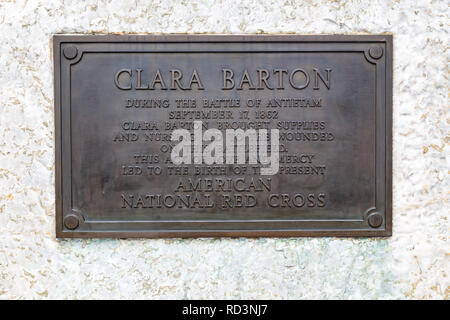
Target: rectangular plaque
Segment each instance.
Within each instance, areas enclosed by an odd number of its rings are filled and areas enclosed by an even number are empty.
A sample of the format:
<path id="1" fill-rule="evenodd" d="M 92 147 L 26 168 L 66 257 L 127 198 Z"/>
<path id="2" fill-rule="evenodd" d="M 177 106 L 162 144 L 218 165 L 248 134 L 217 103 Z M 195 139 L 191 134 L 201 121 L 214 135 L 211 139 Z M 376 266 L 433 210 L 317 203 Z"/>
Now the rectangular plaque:
<path id="1" fill-rule="evenodd" d="M 392 179 L 391 175 L 392 117 L 392 35 L 342 36 L 220 36 L 182 35 L 156 36 L 87 36 L 55 35 L 53 39 L 56 141 L 56 235 L 63 238 L 86 237 L 174 237 L 247 236 L 390 236 L 392 228 Z"/>

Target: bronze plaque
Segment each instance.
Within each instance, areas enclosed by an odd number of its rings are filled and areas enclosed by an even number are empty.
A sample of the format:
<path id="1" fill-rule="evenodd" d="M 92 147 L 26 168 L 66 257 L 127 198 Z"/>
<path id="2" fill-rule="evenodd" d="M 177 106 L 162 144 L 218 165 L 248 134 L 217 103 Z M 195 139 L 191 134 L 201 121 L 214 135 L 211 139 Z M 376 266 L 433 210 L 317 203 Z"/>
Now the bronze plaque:
<path id="1" fill-rule="evenodd" d="M 391 176 L 392 116 L 392 35 L 342 36 L 206 36 L 196 35 L 138 36 L 134 35 L 108 36 L 55 35 L 53 39 L 56 141 L 56 237 L 213 237 L 220 236 L 390 236 L 392 228 L 392 180 Z"/>

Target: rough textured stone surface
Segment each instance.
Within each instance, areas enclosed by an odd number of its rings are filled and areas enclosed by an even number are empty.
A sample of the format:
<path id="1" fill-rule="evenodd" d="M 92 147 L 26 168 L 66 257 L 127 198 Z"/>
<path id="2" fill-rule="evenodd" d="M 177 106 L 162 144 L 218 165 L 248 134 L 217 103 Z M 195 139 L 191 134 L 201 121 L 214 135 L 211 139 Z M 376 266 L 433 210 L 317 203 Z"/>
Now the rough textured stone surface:
<path id="1" fill-rule="evenodd" d="M 205 1 L 35 1 L 0 1 L 0 299 L 35 298 L 361 298 L 449 298 L 449 247 L 448 240 L 450 151 L 449 146 L 448 55 L 449 1 L 260 1 L 235 1 L 227 0 Z M 394 237 L 387 239 L 342 239 L 332 238 L 298 239 L 97 240 L 54 240 L 54 140 L 52 65 L 50 40 L 53 33 L 309 33 L 347 34 L 384 32 L 394 33 L 394 152 L 393 165 L 394 201 Z"/>

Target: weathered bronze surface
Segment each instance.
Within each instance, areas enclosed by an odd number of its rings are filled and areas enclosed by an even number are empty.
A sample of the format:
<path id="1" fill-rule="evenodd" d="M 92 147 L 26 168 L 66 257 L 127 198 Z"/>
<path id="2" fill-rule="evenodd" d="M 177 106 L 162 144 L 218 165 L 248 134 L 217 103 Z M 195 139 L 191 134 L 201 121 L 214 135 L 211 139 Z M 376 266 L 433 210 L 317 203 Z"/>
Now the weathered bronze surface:
<path id="1" fill-rule="evenodd" d="M 56 140 L 56 237 L 120 237 L 299 236 L 390 236 L 392 228 L 391 208 L 392 82 L 392 35 L 356 36 L 58 36 L 53 37 Z M 201 130 L 216 128 L 225 134 L 225 129 L 278 129 L 280 148 L 278 174 L 260 175 L 261 164 L 206 164 L 195 158 L 192 164 L 172 164 L 170 154 L 177 142 L 170 140 L 172 130 L 184 128 L 194 133 L 194 121 L 202 121 Z"/>

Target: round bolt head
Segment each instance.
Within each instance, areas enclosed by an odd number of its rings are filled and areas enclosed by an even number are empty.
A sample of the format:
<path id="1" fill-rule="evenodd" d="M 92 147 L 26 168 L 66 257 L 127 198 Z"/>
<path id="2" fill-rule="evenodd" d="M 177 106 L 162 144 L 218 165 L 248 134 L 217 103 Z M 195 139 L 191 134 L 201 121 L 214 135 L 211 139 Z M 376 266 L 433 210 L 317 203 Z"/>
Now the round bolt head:
<path id="1" fill-rule="evenodd" d="M 369 54 L 372 58 L 377 59 L 381 58 L 383 54 L 383 49 L 381 47 L 377 46 L 373 47 L 372 46 L 369 50 Z"/>
<path id="2" fill-rule="evenodd" d="M 65 217 L 64 222 L 64 226 L 68 229 L 72 230 L 76 229 L 79 225 L 79 219 L 74 215 L 69 215 Z"/>
<path id="3" fill-rule="evenodd" d="M 63 52 L 64 56 L 68 59 L 74 59 L 77 55 L 78 51 L 76 47 L 74 46 L 69 46 L 65 48 L 64 48 Z"/>
<path id="4" fill-rule="evenodd" d="M 370 214 L 368 218 L 368 222 L 371 227 L 376 228 L 380 227 L 381 226 L 383 222 L 383 218 L 381 214 L 376 212 L 371 214 Z"/>

